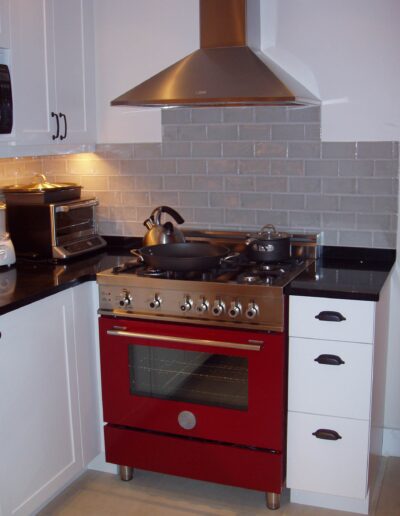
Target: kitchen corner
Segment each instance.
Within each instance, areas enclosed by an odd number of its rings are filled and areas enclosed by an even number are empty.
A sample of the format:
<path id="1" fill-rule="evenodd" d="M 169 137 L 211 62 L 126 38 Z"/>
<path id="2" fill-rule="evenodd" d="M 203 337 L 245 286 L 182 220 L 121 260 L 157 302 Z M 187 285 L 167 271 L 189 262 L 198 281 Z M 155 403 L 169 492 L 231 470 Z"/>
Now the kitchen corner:
<path id="1" fill-rule="evenodd" d="M 241 512 L 290 511 L 301 503 L 304 511 L 335 510 L 375 515 L 376 493 L 381 493 L 382 465 L 389 457 L 400 457 L 398 307 L 399 177 L 400 76 L 396 66 L 400 39 L 396 23 L 400 10 L 396 0 L 341 2 L 334 7 L 307 0 L 300 7 L 293 1 L 247 0 L 247 29 L 226 23 L 222 32 L 213 0 L 170 0 L 127 1 L 51 0 L 33 8 L 27 0 L 0 0 L 0 101 L 7 116 L 0 113 L 0 188 L 25 186 L 40 175 L 47 186 L 72 185 L 80 195 L 31 209 L 8 202 L 8 225 L 17 253 L 17 262 L 0 268 L 0 419 L 0 442 L 5 443 L 0 470 L 0 515 L 59 514 L 64 490 L 92 476 L 91 470 L 116 473 L 127 482 L 138 469 L 138 479 L 123 484 L 113 479 L 118 501 L 127 492 L 125 511 L 137 509 L 127 501 L 141 482 L 140 471 L 160 472 L 146 478 L 156 499 L 163 477 L 173 493 L 192 478 L 238 487 L 232 496 Z M 208 82 L 192 92 L 174 82 L 204 61 L 220 62 L 220 53 L 232 68 L 206 74 Z M 30 254 L 32 243 L 53 232 L 56 212 L 64 213 L 57 246 L 44 245 Z M 264 85 L 265 64 L 277 88 L 267 94 L 263 87 L 243 93 L 241 86 Z M 246 8 L 244 0 L 223 0 L 223 10 L 232 5 L 242 16 Z M 232 30 L 236 44 L 246 49 L 239 57 L 230 57 Z M 86 224 L 76 241 L 68 242 L 68 230 Z M 219 514 L 218 508 L 202 499 L 202 511 Z M 170 87 L 154 87 L 152 76 L 163 78 Z M 84 209 L 76 221 L 66 214 L 75 208 Z M 261 58 L 263 71 L 253 71 L 254 56 Z M 185 505 L 178 502 L 163 509 L 177 512 Z M 198 26 L 200 17 L 211 26 L 208 33 Z M 178 62 L 171 85 L 169 65 Z M 44 218 L 53 224 L 41 230 Z"/>

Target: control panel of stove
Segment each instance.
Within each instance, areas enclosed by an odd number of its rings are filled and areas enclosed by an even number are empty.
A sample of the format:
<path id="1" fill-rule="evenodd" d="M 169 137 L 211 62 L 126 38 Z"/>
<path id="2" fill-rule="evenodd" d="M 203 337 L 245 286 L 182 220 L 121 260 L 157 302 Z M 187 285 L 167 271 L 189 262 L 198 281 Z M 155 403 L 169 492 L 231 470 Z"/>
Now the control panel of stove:
<path id="1" fill-rule="evenodd" d="M 266 296 L 258 297 L 244 290 L 238 294 L 233 287 L 229 293 L 226 284 L 222 293 L 216 288 L 212 291 L 203 292 L 199 291 L 183 292 L 178 289 L 167 289 L 161 288 L 156 290 L 146 287 L 122 288 L 118 286 L 101 285 L 99 290 L 100 302 L 100 312 L 134 317 L 157 318 L 161 316 L 167 319 L 184 321 L 190 319 L 194 322 L 207 321 L 211 324 L 228 324 L 247 323 L 252 326 L 256 324 L 267 324 L 272 321 L 280 323 L 283 317 L 283 304 L 273 296 Z"/>

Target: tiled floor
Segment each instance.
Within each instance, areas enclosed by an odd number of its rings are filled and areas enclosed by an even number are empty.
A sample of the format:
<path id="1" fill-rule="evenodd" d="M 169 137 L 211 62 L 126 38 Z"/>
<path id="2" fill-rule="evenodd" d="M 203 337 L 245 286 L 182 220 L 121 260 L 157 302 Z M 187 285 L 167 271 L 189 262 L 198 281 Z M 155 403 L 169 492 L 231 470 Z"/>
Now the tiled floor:
<path id="1" fill-rule="evenodd" d="M 336 516 L 353 514 L 293 504 L 289 503 L 287 491 L 282 497 L 280 510 L 269 512 L 265 507 L 265 499 L 263 494 L 258 492 L 185 479 L 137 470 L 134 479 L 130 482 L 121 482 L 117 476 L 93 471 L 88 471 L 38 514 L 42 516 L 186 516 L 254 516 L 271 514 L 275 516 Z M 374 507 L 370 514 L 374 516 L 400 516 L 400 458 L 390 458 L 385 461 L 382 486 L 374 501 Z"/>

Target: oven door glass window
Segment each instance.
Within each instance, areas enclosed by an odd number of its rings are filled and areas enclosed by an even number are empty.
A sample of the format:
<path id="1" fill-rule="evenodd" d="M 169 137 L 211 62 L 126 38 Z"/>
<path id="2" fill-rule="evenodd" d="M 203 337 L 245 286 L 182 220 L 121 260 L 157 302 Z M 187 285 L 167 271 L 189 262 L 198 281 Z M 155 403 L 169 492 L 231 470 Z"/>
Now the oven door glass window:
<path id="1" fill-rule="evenodd" d="M 56 223 L 55 221 L 57 243 L 61 244 L 70 240 L 72 235 L 75 239 L 79 236 L 83 236 L 94 233 L 95 227 L 94 208 L 91 206 L 87 207 L 81 207 L 70 210 L 66 212 L 55 212 Z"/>
<path id="2" fill-rule="evenodd" d="M 246 411 L 248 407 L 248 359 L 244 357 L 155 347 L 136 345 L 129 345 L 129 356 L 130 393 L 134 395 L 214 406 Z"/>

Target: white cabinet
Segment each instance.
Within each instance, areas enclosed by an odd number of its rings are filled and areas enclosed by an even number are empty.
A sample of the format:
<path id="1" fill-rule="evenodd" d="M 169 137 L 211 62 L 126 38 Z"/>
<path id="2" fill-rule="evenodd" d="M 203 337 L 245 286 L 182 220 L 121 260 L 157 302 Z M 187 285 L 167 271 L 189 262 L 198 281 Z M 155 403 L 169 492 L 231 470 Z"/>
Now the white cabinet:
<path id="1" fill-rule="evenodd" d="M 376 302 L 362 301 L 291 296 L 289 306 L 289 370 L 287 468 L 287 486 L 292 489 L 292 501 L 299 501 L 295 494 L 307 492 L 330 497 L 335 496 L 360 501 L 347 509 L 365 513 L 368 509 L 368 477 L 372 405 L 375 321 Z M 346 509 L 345 505 L 336 508 Z"/>
<path id="2" fill-rule="evenodd" d="M 13 0 L 11 4 L 11 45 L 14 110 L 14 130 L 17 145 L 60 144 L 66 145 L 92 143 L 95 141 L 94 55 L 92 0 Z"/>
<path id="3" fill-rule="evenodd" d="M 0 440 L 2 447 L 0 466 L 0 503 L 3 516 L 32 514 L 81 472 L 86 464 L 99 452 L 98 411 L 96 400 L 97 395 L 95 365 L 88 364 L 95 342 L 93 337 L 95 313 L 93 304 L 85 327 L 82 323 L 91 305 L 90 284 L 63 291 L 0 317 L 0 376 L 1 380 L 0 399 Z M 87 306 L 83 310 L 74 308 L 74 299 L 79 299 L 80 306 Z M 87 436 L 93 431 L 91 442 Z"/>
<path id="4" fill-rule="evenodd" d="M 9 48 L 10 44 L 9 27 L 9 12 L 10 0 L 0 0 L 0 48 Z"/>

